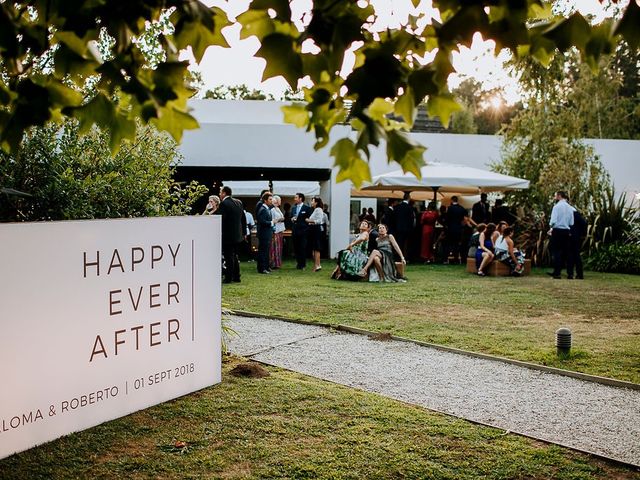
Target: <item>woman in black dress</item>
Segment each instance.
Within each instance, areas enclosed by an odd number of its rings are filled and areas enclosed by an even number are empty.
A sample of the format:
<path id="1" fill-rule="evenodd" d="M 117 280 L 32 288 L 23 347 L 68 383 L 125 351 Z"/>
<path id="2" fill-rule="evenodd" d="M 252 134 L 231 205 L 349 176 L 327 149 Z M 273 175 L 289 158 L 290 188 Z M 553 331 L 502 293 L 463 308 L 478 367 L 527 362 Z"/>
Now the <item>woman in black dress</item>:
<path id="1" fill-rule="evenodd" d="M 314 272 L 321 270 L 320 255 L 325 243 L 326 229 L 324 211 L 323 212 L 324 203 L 320 197 L 317 196 L 312 198 L 311 207 L 314 209 L 312 214 L 305 221 L 310 224 L 309 239 L 312 251 L 312 255 L 314 260 Z"/>

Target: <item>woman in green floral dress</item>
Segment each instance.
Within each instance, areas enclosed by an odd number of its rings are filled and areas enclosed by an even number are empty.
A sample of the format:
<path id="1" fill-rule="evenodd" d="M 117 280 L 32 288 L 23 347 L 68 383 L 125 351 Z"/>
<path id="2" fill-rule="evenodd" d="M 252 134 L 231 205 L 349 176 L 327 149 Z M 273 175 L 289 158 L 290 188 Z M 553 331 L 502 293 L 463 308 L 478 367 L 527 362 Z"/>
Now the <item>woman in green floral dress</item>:
<path id="1" fill-rule="evenodd" d="M 368 258 L 368 247 L 369 233 L 372 226 L 368 221 L 361 221 L 359 228 L 359 234 L 349 245 L 347 249 L 343 250 L 338 253 L 338 266 L 332 276 L 334 278 L 343 279 L 358 280 L 362 278 L 357 275 L 367 262 Z"/>

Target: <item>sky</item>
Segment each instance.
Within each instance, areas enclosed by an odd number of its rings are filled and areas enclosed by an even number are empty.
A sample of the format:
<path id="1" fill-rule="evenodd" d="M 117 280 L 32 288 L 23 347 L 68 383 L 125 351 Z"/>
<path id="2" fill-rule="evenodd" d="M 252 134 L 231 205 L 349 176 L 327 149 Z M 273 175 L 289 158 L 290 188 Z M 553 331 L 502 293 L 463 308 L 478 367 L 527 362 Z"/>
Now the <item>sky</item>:
<path id="1" fill-rule="evenodd" d="M 190 58 L 195 68 L 201 72 L 205 90 L 221 85 L 232 85 L 245 84 L 252 88 L 260 89 L 279 98 L 288 86 L 281 76 L 261 82 L 265 60 L 253 56 L 260 46 L 255 36 L 245 40 L 239 40 L 240 25 L 234 25 L 223 32 L 231 48 L 210 47 L 197 67 L 190 54 L 186 53 L 183 58 Z M 505 51 L 495 57 L 493 41 L 484 41 L 477 33 L 471 48 L 461 47 L 459 53 L 454 53 L 452 61 L 457 72 L 450 77 L 450 87 L 454 88 L 465 78 L 472 77 L 481 82 L 486 90 L 502 86 L 505 92 L 505 98 L 508 103 L 513 103 L 520 98 L 517 83 L 502 66 L 502 62 L 509 57 Z M 415 10 L 410 0 L 371 0 L 379 16 L 373 27 L 398 26 L 406 22 L 408 15 L 417 11 L 436 17 L 438 12 L 431 8 L 431 2 L 423 0 Z M 563 0 L 567 9 L 577 9 L 583 14 L 595 15 L 597 21 L 605 17 L 604 10 L 597 0 Z M 222 6 L 232 19 L 246 9 L 251 0 L 204 0 L 209 6 Z M 301 18 L 310 10 L 311 0 L 291 0 L 293 18 Z M 348 73 L 352 67 L 354 58 L 352 54 L 345 58 L 342 73 Z"/>

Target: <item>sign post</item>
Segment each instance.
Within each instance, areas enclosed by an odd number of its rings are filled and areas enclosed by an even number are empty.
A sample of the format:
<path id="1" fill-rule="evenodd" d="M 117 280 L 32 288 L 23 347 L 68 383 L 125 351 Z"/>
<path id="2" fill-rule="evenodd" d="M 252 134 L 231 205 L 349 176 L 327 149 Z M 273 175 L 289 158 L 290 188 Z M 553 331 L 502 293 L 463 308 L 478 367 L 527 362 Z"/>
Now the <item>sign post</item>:
<path id="1" fill-rule="evenodd" d="M 0 225 L 0 263 L 2 270 L 0 285 L 0 364 L 2 368 L 0 395 L 0 458 L 76 431 L 81 430 L 221 382 L 221 266 L 220 221 L 219 217 L 203 216 L 12 224 Z"/>

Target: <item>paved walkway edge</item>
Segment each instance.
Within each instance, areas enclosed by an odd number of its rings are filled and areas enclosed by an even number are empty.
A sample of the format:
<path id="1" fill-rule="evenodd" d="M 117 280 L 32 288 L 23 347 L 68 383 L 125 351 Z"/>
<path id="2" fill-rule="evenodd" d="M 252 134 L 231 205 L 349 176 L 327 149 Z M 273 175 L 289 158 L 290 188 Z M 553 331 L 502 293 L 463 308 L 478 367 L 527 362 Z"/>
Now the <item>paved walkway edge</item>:
<path id="1" fill-rule="evenodd" d="M 640 385 L 608 378 L 595 376 L 549 367 L 473 352 L 418 341 L 401 337 L 391 336 L 393 340 L 415 344 L 449 352 L 466 355 L 473 357 L 501 362 L 550 373 L 562 375 L 615 387 L 631 388 L 635 390 L 640 390 Z M 550 445 L 556 445 L 600 459 L 616 465 L 633 468 L 640 472 L 640 464 L 633 463 L 555 441 L 551 441 L 540 437 L 516 430 L 506 430 L 501 427 L 480 421 L 471 419 L 435 408 L 417 405 L 390 397 L 386 397 L 405 404 L 432 411 L 439 414 L 463 420 L 481 426 L 504 431 L 535 440 Z M 235 315 L 252 318 L 264 318 L 284 321 L 292 323 L 328 328 L 360 335 L 374 335 L 381 332 L 372 332 L 354 327 L 319 323 L 251 312 L 235 310 L 228 313 Z M 290 370 L 277 364 L 250 358 L 262 352 L 251 352 L 244 356 L 252 361 L 285 370 Z M 371 394 L 371 392 L 362 388 L 344 385 L 338 382 L 322 378 L 321 380 L 348 388 L 353 388 Z M 285 343 L 284 345 L 295 343 L 304 339 L 299 339 L 294 341 Z M 276 345 L 266 349 L 276 348 L 283 345 Z M 384 396 L 383 394 L 374 393 L 372 394 Z"/>
<path id="2" fill-rule="evenodd" d="M 496 361 L 554 374 L 561 375 L 604 385 L 640 391 L 640 384 L 604 377 L 598 376 L 552 367 L 492 355 L 469 351 L 397 336 L 391 335 L 391 339 L 398 341 L 415 344 L 432 348 L 443 351 L 460 354 L 472 357 Z M 284 321 L 292 323 L 322 327 L 363 335 L 375 335 L 380 333 L 340 324 L 329 324 L 289 318 L 285 317 L 238 310 L 233 310 L 228 313 L 240 316 L 255 318 L 264 318 Z"/>
<path id="3" fill-rule="evenodd" d="M 431 411 L 446 416 L 455 418 L 466 421 L 473 424 L 493 429 L 505 431 L 505 434 L 514 434 L 550 445 L 555 445 L 585 454 L 605 461 L 612 464 L 624 467 L 630 467 L 635 469 L 640 473 L 640 464 L 631 463 L 613 457 L 609 457 L 604 455 L 559 442 L 551 441 L 515 430 L 506 430 L 498 426 L 467 418 L 463 416 L 453 414 L 449 412 L 445 412 L 431 407 L 427 407 L 410 403 L 360 388 L 351 386 L 344 385 L 340 383 L 322 378 L 319 380 L 348 388 L 352 388 L 373 395 L 379 395 L 392 400 L 406 405 Z M 260 360 L 253 359 L 249 354 L 246 358 L 260 364 L 285 370 L 293 371 L 275 364 Z M 258 318 L 266 318 L 264 315 Z M 302 375 L 313 376 L 302 373 Z M 317 323 L 313 325 L 319 326 Z"/>

